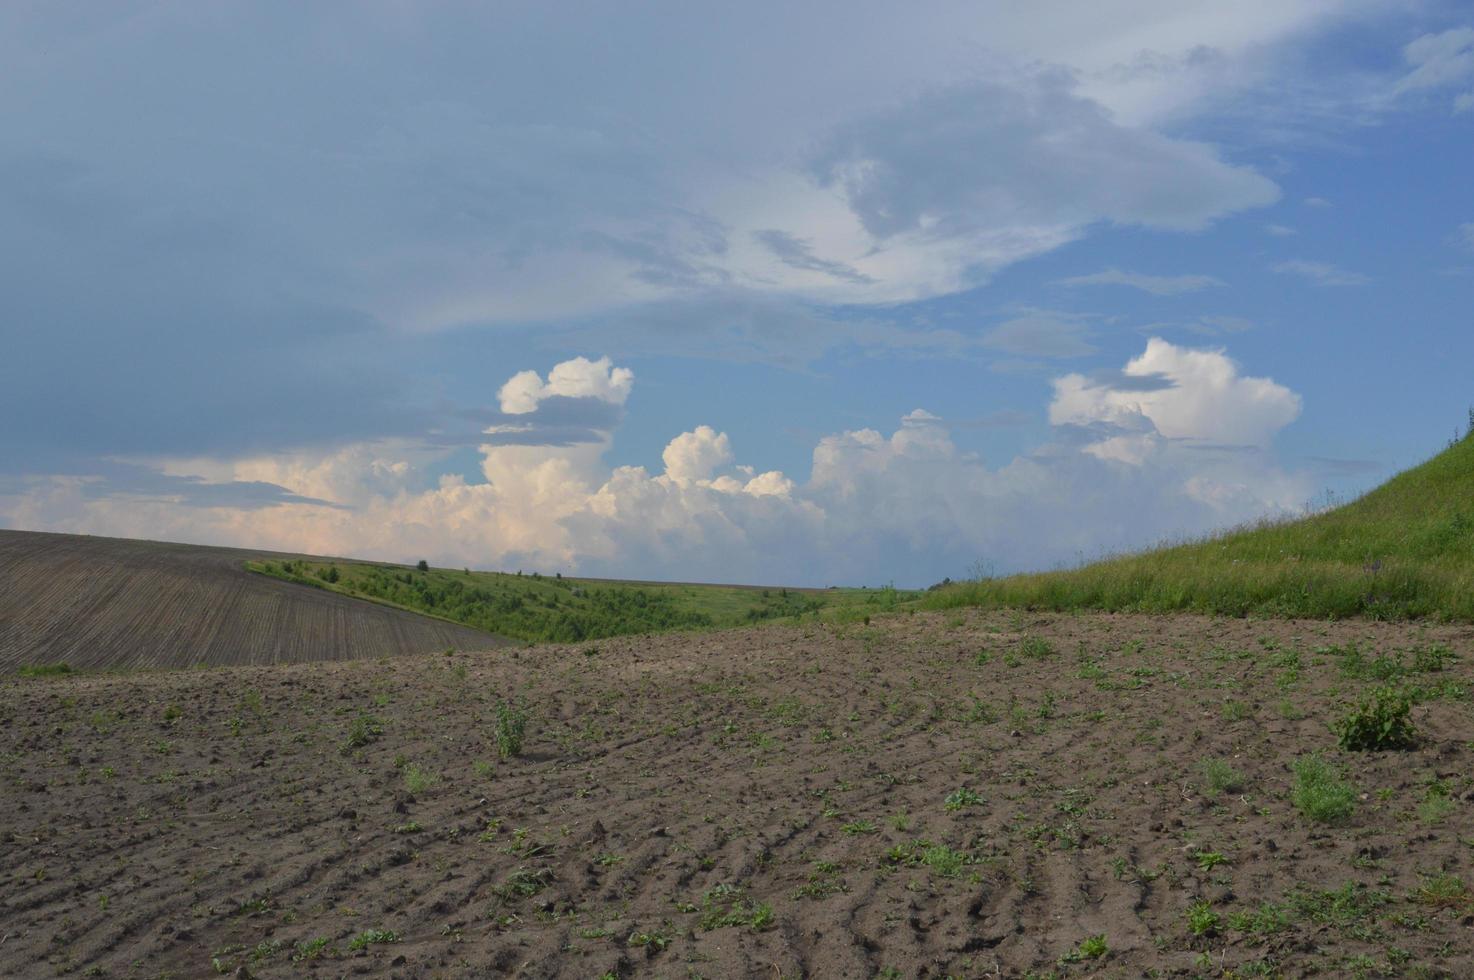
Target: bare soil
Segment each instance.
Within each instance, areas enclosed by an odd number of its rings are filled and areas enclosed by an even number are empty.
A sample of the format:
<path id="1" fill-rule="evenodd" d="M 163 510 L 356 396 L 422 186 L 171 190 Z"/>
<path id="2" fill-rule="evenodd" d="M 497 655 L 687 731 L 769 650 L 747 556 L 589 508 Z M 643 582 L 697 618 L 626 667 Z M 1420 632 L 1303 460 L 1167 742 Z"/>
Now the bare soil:
<path id="1" fill-rule="evenodd" d="M 1459 887 L 1474 853 L 1473 632 L 1468 627 L 976 613 L 905 616 L 840 627 L 816 624 L 427 657 L 0 681 L 0 975 L 115 976 L 679 977 L 1292 976 L 1474 976 L 1474 907 Z M 1409 679 L 1425 688 L 1413 715 L 1422 739 L 1413 751 L 1340 753 L 1327 722 L 1369 682 L 1348 678 L 1332 646 L 1355 643 L 1366 657 L 1447 647 L 1462 659 Z M 1313 823 L 1292 804 L 1293 760 L 1313 751 L 1336 765 L 1355 788 L 1354 812 L 1341 823 Z M 521 756 L 498 758 L 497 705 L 517 698 L 529 719 Z M 1236 787 L 1213 789 L 1201 766 L 1222 759 L 1240 775 Z"/>
<path id="2" fill-rule="evenodd" d="M 482 649 L 505 642 L 479 630 L 250 573 L 243 566 L 248 559 L 298 557 L 236 549 L 65 534 L 0 530 L 0 672 L 10 672 L 23 665 L 66 664 L 74 668 L 115 669 L 233 664 L 266 664 L 373 657 L 437 651 L 451 646 Z"/>

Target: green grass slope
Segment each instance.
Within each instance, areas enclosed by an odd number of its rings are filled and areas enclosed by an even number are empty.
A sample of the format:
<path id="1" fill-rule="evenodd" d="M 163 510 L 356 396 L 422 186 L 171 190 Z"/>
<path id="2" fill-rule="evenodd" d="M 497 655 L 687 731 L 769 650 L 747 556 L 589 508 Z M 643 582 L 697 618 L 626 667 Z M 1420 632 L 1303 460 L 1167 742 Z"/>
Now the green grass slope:
<path id="1" fill-rule="evenodd" d="M 1297 521 L 1268 524 L 1191 543 L 1103 561 L 1077 569 L 966 583 L 929 595 L 925 604 L 934 608 L 972 606 L 1155 612 L 1185 611 L 1216 614 L 1389 619 L 1430 618 L 1474 620 L 1474 435 L 1473 431 L 1434 458 L 1399 475 L 1350 504 Z"/>
<path id="2" fill-rule="evenodd" d="M 672 630 L 719 628 L 807 616 L 846 619 L 889 611 L 915 599 L 915 594 L 886 589 L 799 589 L 695 584 L 622 582 L 434 568 L 422 571 L 412 567 L 362 562 L 287 560 L 248 562 L 251 571 L 411 611 L 526 641 L 576 642 L 605 637 Z"/>

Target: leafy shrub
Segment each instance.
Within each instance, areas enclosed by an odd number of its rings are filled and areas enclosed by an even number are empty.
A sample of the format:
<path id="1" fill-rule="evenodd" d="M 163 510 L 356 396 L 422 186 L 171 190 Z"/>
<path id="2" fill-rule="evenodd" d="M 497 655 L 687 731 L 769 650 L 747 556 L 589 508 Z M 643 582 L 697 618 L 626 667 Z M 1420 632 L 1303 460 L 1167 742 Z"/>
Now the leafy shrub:
<path id="1" fill-rule="evenodd" d="M 1333 726 L 1341 748 L 1350 751 L 1373 751 L 1409 748 L 1416 743 L 1416 733 L 1410 718 L 1411 700 L 1397 689 L 1387 686 L 1381 686 L 1374 689 L 1360 701 L 1351 707 Z"/>
<path id="2" fill-rule="evenodd" d="M 1354 809 L 1356 793 L 1353 787 L 1341 779 L 1336 768 L 1314 754 L 1297 760 L 1294 765 L 1296 782 L 1292 790 L 1292 803 L 1311 821 L 1325 823 L 1337 823 L 1349 817 Z"/>
<path id="3" fill-rule="evenodd" d="M 498 705 L 494 731 L 499 753 L 504 759 L 521 755 L 528 719 L 526 710 L 519 703 L 503 701 Z"/>

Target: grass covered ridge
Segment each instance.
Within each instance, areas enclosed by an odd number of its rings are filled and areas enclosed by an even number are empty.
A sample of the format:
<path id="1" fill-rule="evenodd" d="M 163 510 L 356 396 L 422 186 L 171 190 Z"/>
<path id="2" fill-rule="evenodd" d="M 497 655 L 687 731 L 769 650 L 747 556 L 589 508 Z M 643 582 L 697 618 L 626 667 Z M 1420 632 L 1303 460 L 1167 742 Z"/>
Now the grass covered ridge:
<path id="1" fill-rule="evenodd" d="M 350 562 L 296 560 L 248 562 L 251 571 L 440 618 L 511 638 L 529 641 L 575 642 L 606 637 L 684 629 L 724 628 L 782 619 L 815 618 L 858 620 L 913 600 L 916 594 L 893 589 L 794 589 L 712 585 L 598 581 L 559 577 Z"/>
<path id="2" fill-rule="evenodd" d="M 1399 475 L 1350 504 L 1297 521 L 1267 524 L 1190 543 L 1104 561 L 1077 569 L 963 583 L 930 595 L 924 604 L 932 608 L 972 606 L 1067 610 L 1082 609 L 1160 613 L 1181 611 L 1235 616 L 1265 615 L 1339 619 L 1353 617 L 1394 620 L 1421 618 L 1474 620 L 1474 435 L 1473 431 L 1434 458 Z"/>

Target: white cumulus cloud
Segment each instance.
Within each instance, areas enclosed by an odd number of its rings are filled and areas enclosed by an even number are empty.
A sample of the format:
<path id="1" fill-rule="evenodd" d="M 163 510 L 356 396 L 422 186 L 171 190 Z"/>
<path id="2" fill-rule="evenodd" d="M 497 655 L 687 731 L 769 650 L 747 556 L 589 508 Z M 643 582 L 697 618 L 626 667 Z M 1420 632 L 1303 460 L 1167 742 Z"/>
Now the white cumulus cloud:
<path id="1" fill-rule="evenodd" d="M 1275 433 L 1300 415 L 1300 396 L 1270 379 L 1242 376 L 1236 363 L 1220 350 L 1203 350 L 1180 347 L 1157 337 L 1150 339 L 1144 353 L 1128 362 L 1123 371 L 1124 380 L 1099 384 L 1080 374 L 1070 374 L 1056 380 L 1048 417 L 1054 425 L 1104 425 L 1142 432 L 1141 419 L 1150 424 L 1145 431 L 1170 439 L 1261 447 L 1267 446 Z M 1160 379 L 1145 391 L 1129 383 L 1130 379 Z"/>
<path id="2" fill-rule="evenodd" d="M 634 375 L 630 369 L 613 366 L 609 357 L 603 357 L 594 361 L 581 356 L 555 365 L 545 381 L 535 370 L 520 371 L 500 387 L 498 394 L 501 411 L 510 414 L 525 414 L 535 412 L 540 402 L 552 396 L 576 398 L 595 398 L 612 404 L 623 405 L 633 387 Z"/>
<path id="3" fill-rule="evenodd" d="M 1247 375 L 1221 350 L 1187 348 L 1156 338 L 1118 371 L 1057 378 L 1048 414 L 1056 436 L 1015 459 L 991 463 L 956 446 L 945 420 L 921 407 L 906 414 L 889 432 L 867 427 L 818 438 L 806 480 L 741 463 L 729 435 L 705 424 L 674 435 L 662 453 L 662 472 L 605 463 L 614 436 L 596 442 L 483 445 L 479 482 L 452 475 L 430 481 L 425 451 L 386 444 L 353 446 L 322 456 L 170 461 L 168 472 L 218 481 L 257 479 L 340 504 L 332 508 L 294 500 L 250 509 L 226 506 L 176 507 L 165 501 L 90 493 L 84 477 L 34 478 L 20 491 L 0 489 L 0 521 L 14 526 L 179 539 L 391 560 L 425 557 L 440 564 L 573 571 L 610 576 L 799 584 L 926 584 L 985 558 L 1001 571 L 1042 567 L 1294 509 L 1312 495 L 1307 477 L 1280 469 L 1269 452 L 1275 434 L 1299 415 L 1300 397 L 1272 379 Z M 633 380 L 603 359 L 578 363 L 538 384 L 573 397 L 626 398 Z"/>

